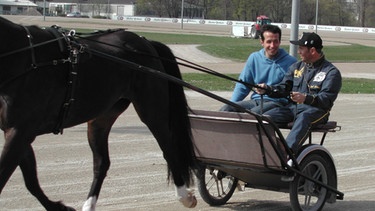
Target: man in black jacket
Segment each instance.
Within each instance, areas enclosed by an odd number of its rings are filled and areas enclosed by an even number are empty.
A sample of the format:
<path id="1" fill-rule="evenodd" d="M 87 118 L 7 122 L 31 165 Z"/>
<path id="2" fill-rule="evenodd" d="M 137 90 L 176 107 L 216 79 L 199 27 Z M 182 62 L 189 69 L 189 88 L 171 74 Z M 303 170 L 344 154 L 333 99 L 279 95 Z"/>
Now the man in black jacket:
<path id="1" fill-rule="evenodd" d="M 309 129 L 315 125 L 328 122 L 329 113 L 336 99 L 341 88 L 342 80 L 340 72 L 333 64 L 326 60 L 322 50 L 323 46 L 320 36 L 314 33 L 303 33 L 302 39 L 295 41 L 290 41 L 292 44 L 299 45 L 298 52 L 302 60 L 292 65 L 291 65 L 283 80 L 279 85 L 273 86 L 267 86 L 264 84 L 259 84 L 260 87 L 267 87 L 266 91 L 261 89 L 256 90 L 260 93 L 266 93 L 271 97 L 285 97 L 289 98 L 289 102 L 286 106 L 273 108 L 263 115 L 269 115 L 274 122 L 281 125 L 285 125 L 290 122 L 294 122 L 293 126 L 286 139 L 288 145 L 296 155 L 299 149 L 307 138 Z"/>

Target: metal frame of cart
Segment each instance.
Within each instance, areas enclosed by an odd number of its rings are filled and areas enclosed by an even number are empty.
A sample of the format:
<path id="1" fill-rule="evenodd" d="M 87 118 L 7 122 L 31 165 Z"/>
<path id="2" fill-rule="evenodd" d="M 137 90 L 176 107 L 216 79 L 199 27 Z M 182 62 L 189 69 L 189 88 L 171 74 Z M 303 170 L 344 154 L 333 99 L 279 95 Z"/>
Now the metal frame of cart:
<path id="1" fill-rule="evenodd" d="M 327 132 L 334 132 L 342 128 L 332 121 L 314 128 L 310 132 L 310 138 L 297 155 L 293 155 L 287 146 L 281 129 L 266 116 L 249 113 L 239 113 L 212 111 L 193 110 L 189 115 L 191 122 L 196 157 L 200 164 L 197 173 L 199 191 L 204 201 L 211 205 L 224 205 L 231 197 L 239 180 L 244 182 L 246 187 L 284 192 L 289 193 L 292 210 L 321 210 L 326 202 L 333 203 L 338 199 L 343 199 L 344 194 L 337 190 L 337 177 L 335 165 L 332 156 L 323 145 Z M 323 136 L 318 144 L 313 143 L 312 134 L 316 132 L 322 132 Z M 293 161 L 292 165 L 287 164 L 289 159 Z"/>

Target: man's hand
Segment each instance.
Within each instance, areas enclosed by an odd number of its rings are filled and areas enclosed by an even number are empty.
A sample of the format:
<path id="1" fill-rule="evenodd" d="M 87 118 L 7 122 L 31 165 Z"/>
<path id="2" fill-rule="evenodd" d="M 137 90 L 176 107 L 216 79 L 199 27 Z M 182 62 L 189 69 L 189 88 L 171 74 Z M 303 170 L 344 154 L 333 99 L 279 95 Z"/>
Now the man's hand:
<path id="1" fill-rule="evenodd" d="M 264 83 L 260 84 L 257 84 L 257 87 L 255 88 L 254 89 L 255 92 L 259 94 L 264 94 L 266 93 L 267 85 Z"/>
<path id="2" fill-rule="evenodd" d="M 304 102 L 306 98 L 306 94 L 298 92 L 291 92 L 290 94 L 290 98 L 292 101 L 298 103 L 296 104 L 300 104 L 304 103 Z"/>

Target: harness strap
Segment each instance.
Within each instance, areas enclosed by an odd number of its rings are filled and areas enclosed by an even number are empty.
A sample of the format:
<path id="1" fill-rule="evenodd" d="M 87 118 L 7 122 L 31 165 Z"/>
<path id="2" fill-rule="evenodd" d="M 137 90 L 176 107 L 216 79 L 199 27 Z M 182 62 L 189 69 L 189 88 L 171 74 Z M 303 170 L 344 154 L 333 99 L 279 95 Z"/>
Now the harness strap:
<path id="1" fill-rule="evenodd" d="M 47 31 L 51 33 L 52 34 L 57 38 L 61 37 L 61 36 L 65 38 L 65 31 L 60 27 L 56 25 L 54 25 L 52 26 L 44 29 Z M 66 52 L 67 50 L 66 42 L 64 43 L 62 39 L 59 39 L 58 41 L 59 49 L 60 47 L 60 52 Z M 64 39 L 65 41 L 67 40 L 65 39 Z"/>
<path id="2" fill-rule="evenodd" d="M 79 55 L 84 52 L 85 47 L 81 44 L 74 42 L 70 41 L 68 47 L 72 48 L 71 49 L 69 58 L 71 59 L 71 65 L 68 78 L 66 95 L 65 100 L 60 111 L 57 123 L 55 128 L 52 133 L 56 134 L 63 133 L 63 127 L 65 120 L 67 117 L 71 106 L 75 101 L 74 95 L 75 95 L 77 81 L 78 71 Z M 74 46 L 71 45 L 74 44 Z"/>
<path id="3" fill-rule="evenodd" d="M 23 27 L 25 30 L 27 34 L 28 42 L 29 40 L 29 45 L 31 53 L 31 57 L 32 61 L 31 66 L 34 70 L 35 69 L 37 68 L 36 62 L 35 53 L 32 40 L 33 38 L 29 30 L 26 26 L 23 26 Z"/>

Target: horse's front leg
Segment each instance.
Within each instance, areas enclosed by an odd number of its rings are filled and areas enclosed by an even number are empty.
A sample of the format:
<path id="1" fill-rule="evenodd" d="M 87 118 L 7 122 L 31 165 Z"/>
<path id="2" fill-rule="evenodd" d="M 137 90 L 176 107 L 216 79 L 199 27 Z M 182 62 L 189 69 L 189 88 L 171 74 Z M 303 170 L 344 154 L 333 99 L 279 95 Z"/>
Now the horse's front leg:
<path id="1" fill-rule="evenodd" d="M 108 149 L 108 137 L 113 124 L 116 120 L 119 115 L 129 106 L 129 102 L 123 102 L 121 101 L 116 104 L 110 111 L 97 118 L 94 120 L 88 122 L 88 138 L 89 144 L 93 154 L 94 176 L 90 191 L 87 199 L 82 208 L 82 211 L 94 211 L 96 206 L 100 191 L 108 170 L 110 166 L 110 161 Z"/>
<path id="2" fill-rule="evenodd" d="M 64 204 L 60 202 L 56 202 L 49 200 L 47 196 L 46 196 L 41 188 L 37 177 L 36 162 L 34 152 L 30 144 L 25 148 L 25 152 L 23 157 L 21 160 L 19 165 L 22 172 L 24 178 L 25 184 L 30 193 L 36 197 L 40 203 L 44 206 L 46 210 L 51 210 L 72 211 L 76 210 L 74 208 L 65 206 Z"/>
<path id="3" fill-rule="evenodd" d="M 19 163 L 18 163 L 24 152 L 24 147 L 22 146 L 24 142 L 21 137 L 20 138 L 15 129 L 12 128 L 7 130 L 4 133 L 5 141 L 1 155 L 0 160 L 0 193 L 1 193 L 4 187 L 11 176 L 15 170 Z"/>
<path id="4" fill-rule="evenodd" d="M 18 165 L 19 165 L 23 174 L 24 180 L 26 185 L 28 189 L 40 202 L 47 210 L 64 210 L 68 211 L 74 210 L 73 208 L 65 207 L 62 203 L 58 202 L 53 202 L 49 200 L 40 187 L 37 177 L 35 156 L 33 150 L 31 146 L 32 141 L 35 139 L 35 136 L 27 135 L 26 130 L 10 128 L 10 129 L 5 130 L 5 142 L 3 150 L 1 155 L 0 162 L 0 192 L 4 187 L 6 183 Z"/>

